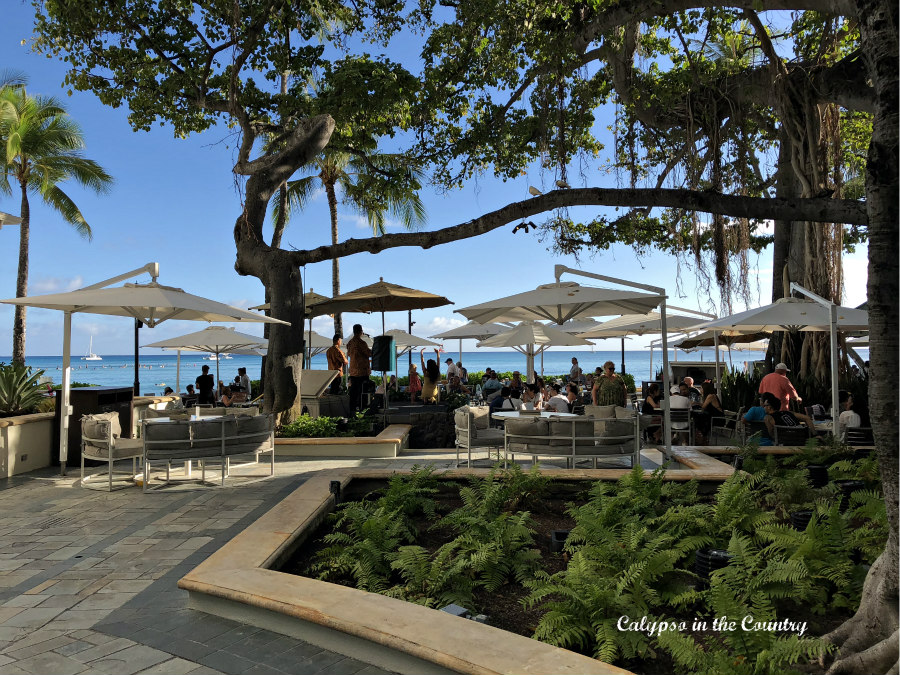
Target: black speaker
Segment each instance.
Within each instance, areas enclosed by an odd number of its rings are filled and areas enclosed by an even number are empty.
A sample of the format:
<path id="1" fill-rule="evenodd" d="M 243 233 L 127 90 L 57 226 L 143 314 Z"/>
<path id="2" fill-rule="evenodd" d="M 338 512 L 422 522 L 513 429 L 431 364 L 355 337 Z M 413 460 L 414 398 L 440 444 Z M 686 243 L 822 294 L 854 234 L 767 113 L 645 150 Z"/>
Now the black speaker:
<path id="1" fill-rule="evenodd" d="M 372 372 L 384 372 L 396 370 L 396 355 L 393 336 L 377 336 L 373 338 L 372 357 Z"/>

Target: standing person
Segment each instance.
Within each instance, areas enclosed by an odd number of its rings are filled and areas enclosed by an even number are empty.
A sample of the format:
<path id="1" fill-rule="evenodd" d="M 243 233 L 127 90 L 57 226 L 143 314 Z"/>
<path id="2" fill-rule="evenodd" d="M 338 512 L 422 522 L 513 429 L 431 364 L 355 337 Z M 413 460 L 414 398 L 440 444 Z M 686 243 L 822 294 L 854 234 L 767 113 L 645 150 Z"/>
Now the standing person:
<path id="1" fill-rule="evenodd" d="M 641 414 L 646 415 L 653 421 L 661 421 L 657 414 L 660 407 L 660 397 L 661 399 L 659 384 L 652 383 L 648 386 L 647 395 L 642 406 Z M 662 425 L 652 425 L 645 428 L 645 432 L 652 438 L 653 442 L 658 443 L 662 441 Z"/>
<path id="2" fill-rule="evenodd" d="M 342 336 L 336 333 L 333 337 L 333 344 L 326 352 L 326 356 L 329 370 L 335 370 L 339 371 L 338 376 L 331 382 L 329 391 L 333 396 L 339 393 L 342 380 L 345 373 L 345 367 L 348 363 L 347 357 L 341 348 L 342 340 Z"/>
<path id="3" fill-rule="evenodd" d="M 410 402 L 414 403 L 418 394 L 422 391 L 422 383 L 417 371 L 417 366 L 414 364 L 410 364 L 409 369 L 409 380 L 408 391 L 410 394 Z"/>
<path id="4" fill-rule="evenodd" d="M 429 404 L 438 402 L 440 397 L 439 385 L 441 376 L 438 364 L 435 359 L 430 359 L 426 362 L 424 358 L 425 348 L 422 348 L 420 355 L 420 360 L 423 373 L 422 378 L 422 401 Z M 435 349 L 436 357 L 440 352 Z"/>
<path id="5" fill-rule="evenodd" d="M 623 378 L 615 373 L 615 364 L 611 361 L 607 361 L 603 366 L 603 370 L 599 375 L 595 375 L 592 393 L 592 401 L 593 405 L 615 405 L 621 407 L 625 407 L 626 394 L 626 387 Z"/>
<path id="6" fill-rule="evenodd" d="M 465 384 L 468 382 L 468 372 L 463 366 L 462 362 L 458 361 L 456 364 L 457 368 L 457 375 L 462 383 Z"/>
<path id="7" fill-rule="evenodd" d="M 239 380 L 242 390 L 246 395 L 247 400 L 252 399 L 251 383 L 249 378 L 245 367 L 239 367 L 238 372 Z"/>
<path id="8" fill-rule="evenodd" d="M 447 366 L 447 378 L 448 383 L 452 377 L 458 377 L 458 369 L 452 358 L 447 358 L 445 362 Z"/>
<path id="9" fill-rule="evenodd" d="M 762 380 L 760 384 L 758 393 L 762 395 L 768 393 L 774 394 L 781 402 L 780 408 L 788 411 L 792 397 L 798 404 L 803 402 L 786 375 L 789 370 L 785 363 L 778 363 L 775 367 L 775 371 L 765 376 Z"/>
<path id="10" fill-rule="evenodd" d="M 363 330 L 361 324 L 354 324 L 353 329 L 353 337 L 348 341 L 347 352 L 349 359 L 349 404 L 351 417 L 358 410 L 362 408 L 362 401 L 363 385 L 369 378 L 371 371 L 370 360 L 372 351 L 362 338 Z"/>
<path id="11" fill-rule="evenodd" d="M 195 383 L 198 393 L 197 404 L 216 404 L 214 392 L 215 386 L 215 379 L 209 373 L 209 365 L 203 365 L 201 369 L 202 374 L 196 378 Z"/>
<path id="12" fill-rule="evenodd" d="M 578 361 L 576 357 L 572 357 L 571 361 L 572 365 L 570 369 L 569 381 L 580 382 L 582 374 L 582 370 L 579 365 Z"/>

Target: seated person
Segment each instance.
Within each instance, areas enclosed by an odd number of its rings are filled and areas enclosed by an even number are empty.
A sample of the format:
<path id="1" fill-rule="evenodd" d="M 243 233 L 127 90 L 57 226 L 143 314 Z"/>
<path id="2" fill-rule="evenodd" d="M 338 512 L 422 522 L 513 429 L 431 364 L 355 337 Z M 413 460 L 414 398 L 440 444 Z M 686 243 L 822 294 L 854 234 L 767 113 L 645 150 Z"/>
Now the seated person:
<path id="1" fill-rule="evenodd" d="M 564 395 L 559 384 L 554 383 L 550 385 L 553 395 L 543 408 L 549 412 L 570 413 L 572 404 L 577 397 L 577 385 L 571 383 L 566 386 L 566 392 Z"/>
<path id="2" fill-rule="evenodd" d="M 501 388 L 500 393 L 490 402 L 490 412 L 492 413 L 504 410 L 518 410 L 521 404 L 521 400 L 512 398 L 510 387 L 505 386 Z"/>
<path id="3" fill-rule="evenodd" d="M 862 426 L 862 421 L 861 417 L 857 412 L 853 410 L 853 399 L 851 393 L 845 390 L 839 390 L 839 407 L 841 411 L 838 420 L 841 440 L 845 437 L 848 428 L 856 428 Z"/>
<path id="4" fill-rule="evenodd" d="M 781 401 L 777 396 L 769 392 L 762 394 L 763 407 L 766 413 L 765 422 L 770 438 L 774 438 L 775 425 L 784 426 L 798 427 L 803 425 L 807 426 L 809 430 L 814 431 L 814 423 L 812 419 L 805 415 L 789 411 L 780 409 Z"/>
<path id="5" fill-rule="evenodd" d="M 470 389 L 463 384 L 460 379 L 457 375 L 450 376 L 450 379 L 447 388 L 448 392 L 455 393 L 463 393 L 467 395 L 471 393 Z"/>
<path id="6" fill-rule="evenodd" d="M 643 415 L 654 416 L 654 422 L 658 415 L 658 411 L 660 407 L 660 389 L 657 383 L 652 383 L 648 386 L 647 395 L 643 403 L 641 413 Z M 648 426 L 645 430 L 648 436 L 656 443 L 662 443 L 662 429 L 661 425 Z"/>
<path id="7" fill-rule="evenodd" d="M 536 400 L 537 385 L 533 384 L 526 384 L 522 392 L 520 409 L 532 411 L 538 409 L 535 404 Z"/>
<path id="8" fill-rule="evenodd" d="M 503 386 L 499 380 L 496 372 L 491 371 L 490 377 L 483 385 L 483 397 L 490 402 L 498 395 Z"/>
<path id="9" fill-rule="evenodd" d="M 182 395 L 182 401 L 184 406 L 189 407 L 195 405 L 197 402 L 197 392 L 196 392 L 193 384 L 188 384 L 186 388 L 186 393 Z"/>
<path id="10" fill-rule="evenodd" d="M 692 406 L 691 401 L 685 390 L 686 386 L 682 383 L 681 385 L 671 387 L 669 401 L 669 409 L 685 409 L 689 410 Z"/>
<path id="11" fill-rule="evenodd" d="M 521 398 L 523 389 L 525 385 L 521 378 L 521 373 L 518 371 L 513 371 L 513 377 L 509 384 L 511 391 L 511 395 L 515 398 Z"/>
<path id="12" fill-rule="evenodd" d="M 695 407 L 699 408 L 702 403 L 702 397 L 700 393 L 685 381 L 683 381 L 679 386 L 679 391 L 680 395 L 688 398 L 692 408 Z M 691 378 L 686 378 L 684 379 L 688 380 Z"/>
<path id="13" fill-rule="evenodd" d="M 164 408 L 166 410 L 180 410 L 184 409 L 184 405 L 183 401 L 179 397 L 175 400 L 167 402 Z M 164 396 L 175 396 L 174 391 L 171 387 L 166 387 L 163 393 Z"/>
<path id="14" fill-rule="evenodd" d="M 705 381 L 702 385 L 703 400 L 699 410 L 695 410 L 695 425 L 697 429 L 703 437 L 708 438 L 710 435 L 712 427 L 712 421 L 714 417 L 724 417 L 725 413 L 714 387 L 711 382 Z"/>
<path id="15" fill-rule="evenodd" d="M 765 409 L 762 405 L 758 405 L 749 408 L 743 418 L 743 422 L 745 423 L 764 422 L 766 417 L 766 413 Z M 769 436 L 767 427 L 760 430 L 759 441 L 760 447 L 773 445 L 772 438 Z"/>
<path id="16" fill-rule="evenodd" d="M 224 407 L 230 407 L 234 402 L 234 394 L 229 386 L 224 386 L 226 387 L 222 388 L 221 395 L 219 401 Z"/>

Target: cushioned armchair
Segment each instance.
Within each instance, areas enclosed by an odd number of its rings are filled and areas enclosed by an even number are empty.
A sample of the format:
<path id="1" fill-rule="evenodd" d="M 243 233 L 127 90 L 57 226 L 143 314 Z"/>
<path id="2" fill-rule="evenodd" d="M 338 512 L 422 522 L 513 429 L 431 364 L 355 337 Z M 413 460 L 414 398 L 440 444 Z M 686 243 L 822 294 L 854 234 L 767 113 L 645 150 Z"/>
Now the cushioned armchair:
<path id="1" fill-rule="evenodd" d="M 132 486 L 137 470 L 137 458 L 141 457 L 143 451 L 141 439 L 122 438 L 118 412 L 110 412 L 90 415 L 86 415 L 81 418 L 82 432 L 81 475 L 82 486 L 92 488 L 100 486 L 101 481 L 106 483 L 105 487 L 111 492 L 114 488 L 114 475 L 119 475 L 120 479 L 114 489 Z M 107 472 L 88 476 L 85 475 L 85 459 L 107 462 Z M 132 459 L 132 468 L 130 472 L 113 470 L 116 460 Z"/>
<path id="2" fill-rule="evenodd" d="M 504 430 L 490 428 L 490 411 L 488 406 L 462 406 L 455 411 L 454 415 L 456 442 L 456 455 L 457 467 L 460 463 L 460 450 L 466 450 L 467 456 L 467 466 L 471 467 L 472 457 L 471 459 L 472 450 L 486 450 L 487 458 L 491 460 L 491 448 L 496 449 L 499 462 L 499 450 L 504 446 Z"/>

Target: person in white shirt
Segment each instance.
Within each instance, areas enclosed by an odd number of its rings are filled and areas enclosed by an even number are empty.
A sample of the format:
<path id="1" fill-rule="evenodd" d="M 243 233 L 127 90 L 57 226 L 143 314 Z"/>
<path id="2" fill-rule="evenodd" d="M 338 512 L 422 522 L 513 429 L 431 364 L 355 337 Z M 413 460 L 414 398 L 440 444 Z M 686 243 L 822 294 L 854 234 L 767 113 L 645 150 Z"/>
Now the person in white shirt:
<path id="1" fill-rule="evenodd" d="M 862 423 L 860 415 L 852 410 L 853 402 L 852 394 L 845 390 L 839 391 L 839 407 L 841 411 L 839 417 L 838 422 L 840 430 L 840 438 L 843 439 L 848 428 L 860 427 Z"/>
<path id="2" fill-rule="evenodd" d="M 582 378 L 582 370 L 579 365 L 578 361 L 576 357 L 572 357 L 571 362 L 572 362 L 572 366 L 570 370 L 569 381 L 580 382 Z"/>
<path id="3" fill-rule="evenodd" d="M 246 395 L 246 399 L 249 400 L 252 398 L 251 383 L 249 378 L 245 367 L 238 368 L 239 383 L 243 391 Z"/>
<path id="4" fill-rule="evenodd" d="M 669 405 L 670 409 L 690 409 L 692 405 L 690 398 L 682 394 L 679 386 L 672 386 L 670 392 Z"/>
<path id="5" fill-rule="evenodd" d="M 447 358 L 445 362 L 447 365 L 447 380 L 449 381 L 451 377 L 456 377 L 459 375 L 458 368 L 454 362 L 452 358 Z"/>
<path id="6" fill-rule="evenodd" d="M 545 405 L 545 409 L 549 411 L 564 413 L 571 413 L 571 405 L 577 398 L 577 385 L 569 383 L 566 388 L 566 393 L 564 396 L 560 391 L 559 386 L 555 384 L 551 385 L 551 388 L 555 393 Z"/>

